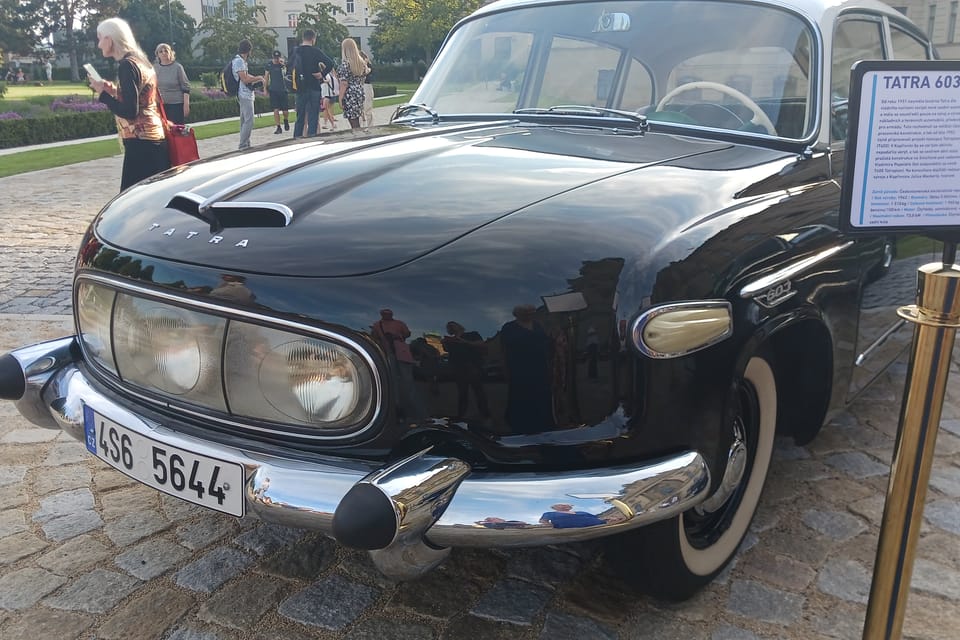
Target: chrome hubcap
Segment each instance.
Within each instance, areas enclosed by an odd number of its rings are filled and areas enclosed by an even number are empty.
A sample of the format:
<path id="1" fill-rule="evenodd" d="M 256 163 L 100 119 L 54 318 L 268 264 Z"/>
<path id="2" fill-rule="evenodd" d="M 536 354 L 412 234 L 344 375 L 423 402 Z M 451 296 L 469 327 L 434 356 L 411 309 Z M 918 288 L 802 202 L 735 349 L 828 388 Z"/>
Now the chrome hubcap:
<path id="1" fill-rule="evenodd" d="M 734 437 L 729 449 L 727 462 L 722 479 L 716 491 L 694 509 L 701 515 L 713 513 L 722 507 L 732 495 L 743 479 L 747 462 L 747 448 L 744 436 L 744 428 L 741 418 L 737 417 L 733 423 Z"/>

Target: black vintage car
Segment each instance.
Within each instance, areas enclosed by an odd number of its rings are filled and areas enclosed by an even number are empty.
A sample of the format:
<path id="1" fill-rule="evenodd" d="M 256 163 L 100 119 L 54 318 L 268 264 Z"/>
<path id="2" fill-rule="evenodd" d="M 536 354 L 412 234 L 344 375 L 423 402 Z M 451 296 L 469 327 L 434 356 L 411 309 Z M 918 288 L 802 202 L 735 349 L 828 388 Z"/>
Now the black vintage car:
<path id="1" fill-rule="evenodd" d="M 543 545 L 609 536 L 606 554 L 627 577 L 661 597 L 686 598 L 723 569 L 746 534 L 771 462 L 775 434 L 806 442 L 907 346 L 893 308 L 912 301 L 917 263 L 931 262 L 938 248 L 920 238 L 842 237 L 837 227 L 850 66 L 859 59 L 934 57 L 930 42 L 902 14 L 871 0 L 724 1 L 716 0 L 505 1 L 485 6 L 455 26 L 412 101 L 376 132 L 278 144 L 177 167 L 114 198 L 93 221 L 80 249 L 73 288 L 77 336 L 15 350 L 0 360 L 0 393 L 36 424 L 68 431 L 104 462 L 161 491 L 219 511 L 321 530 L 352 548 L 368 549 L 385 574 L 412 578 L 438 563 L 453 546 Z"/>

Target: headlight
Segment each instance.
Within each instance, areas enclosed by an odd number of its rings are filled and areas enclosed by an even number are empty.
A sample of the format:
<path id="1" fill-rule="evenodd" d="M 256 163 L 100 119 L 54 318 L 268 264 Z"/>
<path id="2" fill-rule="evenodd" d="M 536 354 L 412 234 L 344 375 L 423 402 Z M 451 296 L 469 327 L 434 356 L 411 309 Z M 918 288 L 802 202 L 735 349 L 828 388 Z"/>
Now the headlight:
<path id="1" fill-rule="evenodd" d="M 114 289 L 88 280 L 78 281 L 76 298 L 79 332 L 85 354 L 99 366 L 127 383 L 163 396 L 213 410 L 232 417 L 297 427 L 297 435 L 304 435 L 303 429 L 336 432 L 331 436 L 341 436 L 368 424 L 380 392 L 370 361 L 358 351 L 325 336 L 311 336 L 309 327 L 294 327 L 305 332 L 301 333 L 259 325 L 237 318 L 221 316 Z M 257 431 L 274 429 L 257 424 Z"/>
<path id="2" fill-rule="evenodd" d="M 79 336 L 86 354 L 99 365 L 116 374 L 116 365 L 113 358 L 112 343 L 110 338 L 111 322 L 115 291 L 85 282 L 79 282 L 76 294 L 76 302 L 79 330 Z"/>
<path id="3" fill-rule="evenodd" d="M 119 293 L 115 310 L 114 341 L 118 372 L 123 380 L 148 389 L 155 389 L 197 404 L 225 411 L 220 370 L 220 352 L 226 325 L 225 319 L 177 307 L 155 301 Z"/>
<path id="4" fill-rule="evenodd" d="M 250 324 L 232 322 L 228 335 L 225 362 L 227 392 L 233 413 L 276 421 L 295 421 L 303 424 L 335 428 L 357 422 L 370 408 L 373 385 L 365 366 L 358 356 L 335 343 Z"/>
<path id="5" fill-rule="evenodd" d="M 732 308 L 728 301 L 703 301 L 671 304 L 653 308 L 643 313 L 634 323 L 631 334 L 635 346 L 644 354 L 654 358 L 671 358 L 686 355 L 708 347 L 724 339 L 732 334 Z"/>

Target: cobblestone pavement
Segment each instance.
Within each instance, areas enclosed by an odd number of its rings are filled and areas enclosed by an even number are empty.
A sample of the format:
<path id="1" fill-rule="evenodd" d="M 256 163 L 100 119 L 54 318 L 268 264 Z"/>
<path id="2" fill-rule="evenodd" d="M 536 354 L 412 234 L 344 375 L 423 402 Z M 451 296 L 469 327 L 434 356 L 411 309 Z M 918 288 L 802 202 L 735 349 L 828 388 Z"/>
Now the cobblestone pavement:
<path id="1" fill-rule="evenodd" d="M 90 457 L 79 443 L 58 432 L 31 426 L 8 403 L 0 402 L 0 634 L 5 640 L 82 638 L 259 639 L 343 638 L 454 639 L 707 639 L 711 640 L 860 638 L 906 367 L 903 363 L 886 374 L 847 412 L 837 418 L 808 447 L 781 440 L 756 520 L 732 568 L 688 603 L 666 604 L 632 594 L 603 568 L 596 543 L 512 551 L 456 550 L 441 567 L 414 583 L 395 584 L 380 577 L 364 554 L 346 550 L 314 533 L 220 515 L 171 499 L 136 484 Z M 1 179 L 0 191 L 19 194 L 0 208 L 0 351 L 70 332 L 69 282 L 74 250 L 89 219 L 114 192 L 120 169 L 119 157 Z M 956 640 L 960 626 L 960 387 L 955 356 L 907 609 L 905 636 L 925 640 Z M 233 148 L 237 136 L 200 142 L 203 156 Z M 273 139 L 270 129 L 254 131 L 256 145 Z"/>

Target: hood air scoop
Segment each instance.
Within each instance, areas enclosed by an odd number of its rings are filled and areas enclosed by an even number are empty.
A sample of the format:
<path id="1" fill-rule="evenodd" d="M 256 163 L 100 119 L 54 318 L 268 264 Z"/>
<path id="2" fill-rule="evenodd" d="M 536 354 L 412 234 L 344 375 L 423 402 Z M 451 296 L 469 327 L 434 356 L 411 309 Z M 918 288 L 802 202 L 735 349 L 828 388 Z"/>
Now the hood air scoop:
<path id="1" fill-rule="evenodd" d="M 267 228 L 288 226 L 293 218 L 293 211 L 284 204 L 268 202 L 218 201 L 215 196 L 206 199 L 191 192 L 181 192 L 174 195 L 166 206 L 197 218 L 209 224 L 212 234 L 227 228 Z"/>

